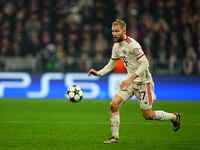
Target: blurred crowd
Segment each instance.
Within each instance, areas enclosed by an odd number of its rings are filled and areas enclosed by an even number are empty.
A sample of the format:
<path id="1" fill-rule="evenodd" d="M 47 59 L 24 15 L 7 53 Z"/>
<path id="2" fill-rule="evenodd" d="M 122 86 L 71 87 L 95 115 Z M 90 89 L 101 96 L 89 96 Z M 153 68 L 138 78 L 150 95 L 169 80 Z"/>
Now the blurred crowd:
<path id="1" fill-rule="evenodd" d="M 155 73 L 174 74 L 196 75 L 200 73 L 200 0 L 108 0 L 0 0 L 0 57 L 23 57 L 34 61 L 33 70 L 38 71 L 76 71 L 83 72 L 92 67 L 98 69 L 105 65 L 110 57 L 112 45 L 111 24 L 116 18 L 120 18 L 126 21 L 127 25 L 127 34 L 140 42 L 151 64 L 151 70 Z"/>

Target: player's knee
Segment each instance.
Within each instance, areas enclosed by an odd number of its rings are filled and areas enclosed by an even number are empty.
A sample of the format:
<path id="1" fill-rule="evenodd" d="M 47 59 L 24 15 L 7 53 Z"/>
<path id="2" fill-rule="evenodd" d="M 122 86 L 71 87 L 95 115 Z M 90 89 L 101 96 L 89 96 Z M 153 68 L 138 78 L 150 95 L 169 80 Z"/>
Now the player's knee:
<path id="1" fill-rule="evenodd" d="M 111 112 L 115 112 L 118 111 L 119 107 L 116 103 L 112 102 L 111 101 L 110 106 Z"/>
<path id="2" fill-rule="evenodd" d="M 142 114 L 145 120 L 153 120 L 153 115 L 150 113 L 142 112 Z"/>
<path id="3" fill-rule="evenodd" d="M 144 119 L 147 120 L 153 120 L 153 117 L 150 115 L 143 115 Z"/>

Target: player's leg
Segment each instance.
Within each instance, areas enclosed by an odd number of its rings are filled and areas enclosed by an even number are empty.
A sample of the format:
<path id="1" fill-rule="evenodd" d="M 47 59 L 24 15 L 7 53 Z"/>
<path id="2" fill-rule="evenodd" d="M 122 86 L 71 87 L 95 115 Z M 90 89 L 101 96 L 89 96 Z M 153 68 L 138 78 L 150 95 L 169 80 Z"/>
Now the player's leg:
<path id="1" fill-rule="evenodd" d="M 123 90 L 119 88 L 117 92 L 110 105 L 111 114 L 110 117 L 111 129 L 112 133 L 112 137 L 104 142 L 106 144 L 112 143 L 116 143 L 119 142 L 119 131 L 120 119 L 120 115 L 119 110 L 122 105 L 131 97 L 132 97 L 134 93 L 133 94 L 132 86 L 133 85 L 129 86 L 127 90 Z"/>
<path id="2" fill-rule="evenodd" d="M 181 118 L 180 113 L 170 113 L 160 110 L 154 111 L 152 110 L 153 96 L 154 94 L 152 89 L 150 85 L 150 83 L 149 83 L 141 87 L 140 94 L 140 106 L 142 113 L 143 117 L 147 120 L 171 120 L 173 124 L 174 128 L 174 131 L 177 131 L 180 127 L 180 120 Z"/>
<path id="3" fill-rule="evenodd" d="M 118 95 L 115 95 L 115 96 L 110 104 L 110 108 L 111 112 L 110 117 L 110 123 L 111 127 L 112 137 L 105 141 L 104 142 L 105 144 L 114 143 L 118 143 L 119 141 L 119 133 L 120 117 L 119 108 L 122 107 L 120 106 L 126 102 Z"/>
<path id="4" fill-rule="evenodd" d="M 180 129 L 181 117 L 180 113 L 169 113 L 161 110 L 159 111 L 154 111 L 151 109 L 146 109 L 148 110 L 142 109 L 140 110 L 142 110 L 142 114 L 145 119 L 148 120 L 171 120 L 172 123 L 174 128 L 173 129 L 175 132 L 179 130 Z"/>
<path id="5" fill-rule="evenodd" d="M 174 113 L 170 113 L 166 112 L 159 110 L 161 111 L 154 111 L 151 109 L 146 109 L 148 110 L 142 109 L 141 109 L 143 117 L 147 120 L 169 120 L 176 121 L 176 117 L 177 118 L 175 114 Z"/>

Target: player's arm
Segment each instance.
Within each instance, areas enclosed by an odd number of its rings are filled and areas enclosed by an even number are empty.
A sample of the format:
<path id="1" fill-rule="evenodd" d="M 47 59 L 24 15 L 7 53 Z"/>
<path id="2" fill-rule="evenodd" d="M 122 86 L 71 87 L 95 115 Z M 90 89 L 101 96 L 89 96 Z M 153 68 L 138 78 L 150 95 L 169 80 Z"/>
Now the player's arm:
<path id="1" fill-rule="evenodd" d="M 135 78 L 136 78 L 141 74 L 149 67 L 149 63 L 139 43 L 135 44 L 137 45 L 133 45 L 132 54 L 135 55 L 136 58 L 139 65 L 137 69 L 130 78 L 131 81 L 135 80 Z"/>
<path id="2" fill-rule="evenodd" d="M 97 71 L 94 69 L 90 69 L 88 73 L 88 76 L 93 75 L 98 76 L 102 76 L 112 71 L 115 66 L 116 62 L 117 64 L 118 57 L 117 59 L 113 58 L 111 58 L 109 62 L 106 66 L 103 67 L 105 68 L 100 69 L 102 70 Z"/>
<path id="3" fill-rule="evenodd" d="M 131 83 L 134 80 L 141 74 L 149 67 L 149 63 L 140 46 L 141 45 L 137 45 L 137 47 L 134 47 L 132 51 L 133 54 L 133 56 L 134 54 L 137 59 L 137 61 L 139 65 L 137 69 L 129 78 L 125 80 L 120 84 L 120 88 L 122 89 L 126 89 Z"/>
<path id="4" fill-rule="evenodd" d="M 148 70 L 149 64 L 149 63 L 145 55 L 143 54 L 142 53 L 141 57 L 138 58 L 138 61 L 139 65 L 135 73 L 134 72 L 132 76 L 130 76 L 130 80 L 132 81 L 145 71 L 147 68 Z"/>
<path id="5" fill-rule="evenodd" d="M 120 58 L 111 58 L 108 64 L 103 68 L 97 72 L 100 76 L 102 76 L 110 72 L 114 69 L 115 65 L 117 62 L 117 60 Z"/>
<path id="6" fill-rule="evenodd" d="M 97 71 L 93 69 L 89 70 L 88 75 L 89 76 L 92 74 L 96 76 L 102 76 L 110 72 L 114 69 L 115 65 L 120 58 L 117 51 L 116 52 L 115 46 L 116 46 L 114 43 L 112 50 L 112 54 L 111 59 L 110 59 L 108 64 L 101 69 L 102 70 Z"/>
<path id="7" fill-rule="evenodd" d="M 138 68 L 135 73 L 132 74 L 129 78 L 125 80 L 120 84 L 120 88 L 122 89 L 126 89 L 132 82 L 134 80 L 148 68 L 149 64 L 147 59 L 145 55 L 143 55 L 140 59 L 139 57 L 138 63 L 140 64 Z"/>

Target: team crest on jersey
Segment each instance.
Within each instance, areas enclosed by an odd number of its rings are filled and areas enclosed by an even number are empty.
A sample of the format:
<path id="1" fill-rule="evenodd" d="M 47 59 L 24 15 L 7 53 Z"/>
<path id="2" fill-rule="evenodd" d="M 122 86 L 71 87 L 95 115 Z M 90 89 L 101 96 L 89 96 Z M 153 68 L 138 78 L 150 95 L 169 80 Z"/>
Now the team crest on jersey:
<path id="1" fill-rule="evenodd" d="M 141 49 L 137 48 L 134 48 L 133 51 L 135 54 L 137 56 L 141 54 L 142 54 L 142 53 Z"/>

